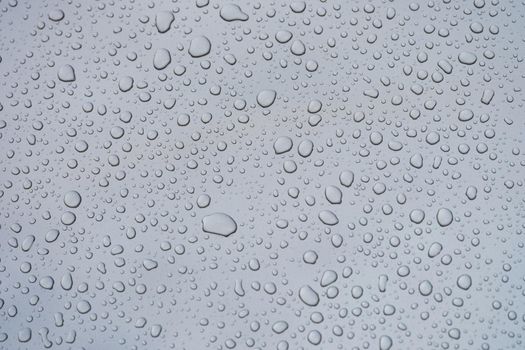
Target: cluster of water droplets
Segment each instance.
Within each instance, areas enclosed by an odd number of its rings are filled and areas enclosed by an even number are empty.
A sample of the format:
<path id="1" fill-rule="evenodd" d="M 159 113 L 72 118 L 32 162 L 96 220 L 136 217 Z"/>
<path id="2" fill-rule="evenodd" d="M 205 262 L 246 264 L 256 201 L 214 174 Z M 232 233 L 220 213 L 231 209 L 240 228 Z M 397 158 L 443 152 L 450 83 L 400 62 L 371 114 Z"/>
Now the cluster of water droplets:
<path id="1" fill-rule="evenodd" d="M 524 349 L 525 309 L 525 194 L 524 41 L 525 3 L 511 0 L 350 1 L 112 0 L 0 0 L 0 349 L 379 349 Z"/>

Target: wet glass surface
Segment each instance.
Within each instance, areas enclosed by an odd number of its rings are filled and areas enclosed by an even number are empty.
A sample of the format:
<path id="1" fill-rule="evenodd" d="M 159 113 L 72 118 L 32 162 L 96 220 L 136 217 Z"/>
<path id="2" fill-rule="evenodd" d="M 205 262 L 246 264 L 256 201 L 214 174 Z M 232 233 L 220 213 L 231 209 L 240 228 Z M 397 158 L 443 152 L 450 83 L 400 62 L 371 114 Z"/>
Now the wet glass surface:
<path id="1" fill-rule="evenodd" d="M 375 1 L 59 0 L 0 0 L 0 349 L 343 349 L 358 350 L 437 349 L 522 350 L 525 321 L 525 229 L 524 2 L 495 0 Z"/>

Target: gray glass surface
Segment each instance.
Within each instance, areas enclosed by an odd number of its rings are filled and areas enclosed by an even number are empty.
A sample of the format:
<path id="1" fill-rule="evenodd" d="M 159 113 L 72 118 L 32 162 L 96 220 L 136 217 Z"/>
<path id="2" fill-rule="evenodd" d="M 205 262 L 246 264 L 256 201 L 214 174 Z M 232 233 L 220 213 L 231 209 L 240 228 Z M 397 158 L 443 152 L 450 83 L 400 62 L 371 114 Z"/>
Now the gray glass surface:
<path id="1" fill-rule="evenodd" d="M 488 350 L 525 349 L 525 147 L 525 42 L 525 2 L 514 0 L 435 1 L 341 0 L 0 0 L 0 349 L 131 349 L 197 349 Z"/>

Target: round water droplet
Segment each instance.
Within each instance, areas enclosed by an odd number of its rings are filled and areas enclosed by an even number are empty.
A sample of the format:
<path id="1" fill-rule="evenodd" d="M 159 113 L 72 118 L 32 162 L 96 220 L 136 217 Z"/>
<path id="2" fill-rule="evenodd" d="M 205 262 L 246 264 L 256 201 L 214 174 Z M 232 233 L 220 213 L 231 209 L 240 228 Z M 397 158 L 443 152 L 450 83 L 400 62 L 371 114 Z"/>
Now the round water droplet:
<path id="1" fill-rule="evenodd" d="M 211 50 L 211 43 L 209 39 L 205 36 L 197 36 L 191 40 L 188 52 L 192 57 L 197 58 L 205 56 L 209 54 Z"/>
<path id="2" fill-rule="evenodd" d="M 246 13 L 244 13 L 240 7 L 238 5 L 229 3 L 231 4 L 226 4 L 221 7 L 220 13 L 220 17 L 224 20 L 229 22 L 234 21 L 247 21 L 249 17 Z"/>
<path id="3" fill-rule="evenodd" d="M 73 190 L 68 192 L 64 195 L 64 203 L 67 207 L 72 208 L 76 208 L 81 204 L 82 198 L 80 194 L 76 191 Z"/>
<path id="4" fill-rule="evenodd" d="M 74 68 L 71 65 L 67 64 L 60 68 L 57 75 L 58 75 L 59 80 L 63 81 L 64 82 L 71 82 L 75 81 L 76 77 Z"/>
<path id="5" fill-rule="evenodd" d="M 458 55 L 458 59 L 460 63 L 462 63 L 466 65 L 470 65 L 474 64 L 477 60 L 477 56 L 474 53 L 470 52 L 464 51 Z"/>
<path id="6" fill-rule="evenodd" d="M 266 108 L 270 107 L 274 102 L 276 98 L 276 94 L 277 95 L 275 90 L 271 90 L 267 89 L 269 90 L 263 90 L 257 94 L 257 102 L 261 107 Z"/>
<path id="7" fill-rule="evenodd" d="M 168 50 L 164 48 L 159 48 L 161 49 L 157 49 L 154 55 L 153 62 L 154 69 L 161 70 L 167 67 L 171 62 L 171 55 L 169 51 Z"/>
<path id="8" fill-rule="evenodd" d="M 211 233 L 223 236 L 228 236 L 233 233 L 237 231 L 237 224 L 232 217 L 226 214 L 222 213 L 216 213 L 209 215 L 205 216 L 202 220 L 202 228 L 204 232 Z"/>
<path id="9" fill-rule="evenodd" d="M 310 286 L 306 285 L 303 285 L 299 290 L 299 297 L 303 303 L 304 303 L 309 306 L 316 306 L 319 302 L 319 296 Z"/>
<path id="10" fill-rule="evenodd" d="M 449 209 L 445 208 L 440 208 L 437 213 L 436 217 L 437 221 L 440 226 L 445 227 L 451 224 L 453 220 L 453 215 L 451 211 Z"/>

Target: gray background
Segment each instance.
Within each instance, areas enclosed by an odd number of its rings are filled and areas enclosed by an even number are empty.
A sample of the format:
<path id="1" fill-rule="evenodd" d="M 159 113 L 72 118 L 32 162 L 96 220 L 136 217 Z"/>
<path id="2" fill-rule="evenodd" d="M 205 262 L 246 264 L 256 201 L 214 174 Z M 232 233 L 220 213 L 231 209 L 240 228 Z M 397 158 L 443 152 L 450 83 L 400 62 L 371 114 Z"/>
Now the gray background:
<path id="1" fill-rule="evenodd" d="M 524 349 L 524 171 L 524 2 L 495 0 L 410 2 L 406 1 L 238 1 L 239 14 L 229 1 L 46 1 L 0 0 L 0 349 L 8 349 L 356 349 Z M 217 213 L 228 214 L 235 222 L 237 230 L 228 236 L 203 231 L 203 217 Z M 210 51 L 194 58 L 189 45 L 202 35 L 210 41 Z M 170 52 L 170 63 L 161 70 L 154 68 L 154 56 L 161 48 Z M 352 171 L 354 180 L 348 187 L 339 180 L 341 172 Z M 452 222 L 437 219 L 441 207 L 452 213 Z M 322 219 L 325 210 L 337 216 L 337 225 Z M 172 16 L 173 21 L 166 32 L 161 23 Z M 229 225 L 218 222 L 211 229 L 220 231 Z M 261 101 L 272 91 L 276 101 Z M 293 145 L 282 149 L 282 136 Z M 79 194 L 82 202 L 75 203 L 72 190 Z M 441 245 L 436 256 L 428 251 Z M 387 276 L 385 289 L 378 282 Z M 53 241 L 51 230 L 60 231 Z"/>

